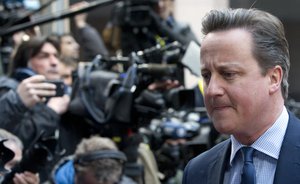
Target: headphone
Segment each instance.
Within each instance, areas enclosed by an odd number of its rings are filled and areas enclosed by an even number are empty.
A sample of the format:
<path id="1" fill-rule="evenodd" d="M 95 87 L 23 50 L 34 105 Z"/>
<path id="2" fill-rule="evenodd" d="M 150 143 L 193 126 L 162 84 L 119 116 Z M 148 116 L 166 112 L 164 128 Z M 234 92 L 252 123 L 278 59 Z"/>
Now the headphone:
<path id="1" fill-rule="evenodd" d="M 108 159 L 115 159 L 119 160 L 123 162 L 126 162 L 127 160 L 127 158 L 125 154 L 124 153 L 117 150 L 103 150 L 99 151 L 94 151 L 90 153 L 80 155 L 76 156 L 74 160 L 74 164 L 83 165 L 86 163 L 94 160 L 110 158 Z"/>

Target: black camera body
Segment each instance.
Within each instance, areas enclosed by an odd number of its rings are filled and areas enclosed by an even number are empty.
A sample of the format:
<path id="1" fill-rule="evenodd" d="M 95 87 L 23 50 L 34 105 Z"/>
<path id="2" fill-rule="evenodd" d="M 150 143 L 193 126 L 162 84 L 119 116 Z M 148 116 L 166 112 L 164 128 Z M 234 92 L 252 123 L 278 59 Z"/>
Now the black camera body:
<path id="1" fill-rule="evenodd" d="M 29 171 L 33 173 L 38 173 L 43 169 L 49 165 L 58 155 L 56 148 L 57 142 L 57 138 L 53 137 L 43 137 L 44 132 L 42 132 L 39 137 L 36 138 L 29 147 L 24 153 L 22 159 L 18 164 L 13 167 L 10 173 L 6 174 L 2 183 L 13 183 L 13 179 L 15 174 L 17 173 L 21 173 L 25 171 Z"/>
<path id="2" fill-rule="evenodd" d="M 56 87 L 56 94 L 52 97 L 59 97 L 63 96 L 66 92 L 66 86 L 62 80 L 47 80 L 44 82 L 54 84 Z"/>
<path id="3" fill-rule="evenodd" d="M 158 0 L 124 0 L 117 11 L 116 16 L 117 14 L 117 22 L 120 26 L 141 27 L 150 26 L 152 22 L 151 12 L 152 12 L 154 8 L 158 5 Z"/>
<path id="4" fill-rule="evenodd" d="M 37 73 L 30 68 L 18 68 L 14 74 L 15 75 L 13 75 L 16 80 L 21 81 L 29 77 L 36 75 Z M 60 97 L 67 93 L 67 87 L 62 80 L 46 80 L 43 82 L 54 84 L 56 87 L 56 94 L 52 97 Z"/>

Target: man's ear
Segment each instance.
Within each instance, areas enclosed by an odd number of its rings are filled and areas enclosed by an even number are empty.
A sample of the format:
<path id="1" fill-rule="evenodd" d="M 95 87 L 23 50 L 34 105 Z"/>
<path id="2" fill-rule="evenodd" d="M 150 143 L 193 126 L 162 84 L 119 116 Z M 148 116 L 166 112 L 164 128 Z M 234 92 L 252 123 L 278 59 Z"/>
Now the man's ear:
<path id="1" fill-rule="evenodd" d="M 269 90 L 270 94 L 272 94 L 279 90 L 281 90 L 281 84 L 283 76 L 283 71 L 281 66 L 277 65 L 271 69 L 268 70 L 268 75 L 270 78 L 270 86 Z"/>

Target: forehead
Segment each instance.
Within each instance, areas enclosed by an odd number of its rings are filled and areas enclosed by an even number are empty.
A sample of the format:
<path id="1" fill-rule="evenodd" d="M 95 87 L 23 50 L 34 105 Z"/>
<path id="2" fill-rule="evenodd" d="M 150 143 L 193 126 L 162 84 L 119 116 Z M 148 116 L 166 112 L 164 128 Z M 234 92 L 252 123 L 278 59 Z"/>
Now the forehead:
<path id="1" fill-rule="evenodd" d="M 57 53 L 58 52 L 54 45 L 50 44 L 52 43 L 46 42 L 42 47 L 40 51 L 40 52 L 47 53 Z"/>
<path id="2" fill-rule="evenodd" d="M 247 49 L 251 49 L 252 45 L 252 36 L 250 32 L 244 29 L 238 28 L 234 29 L 232 29 L 220 31 L 211 32 L 206 35 L 203 40 L 201 45 L 201 49 L 203 52 L 203 48 L 208 49 L 212 49 L 217 46 L 228 48 L 230 48 L 233 46 L 238 46 L 237 48 L 239 48 L 242 50 Z M 242 49 L 240 46 L 243 46 Z"/>
<path id="3" fill-rule="evenodd" d="M 62 42 L 75 41 L 73 37 L 70 35 L 65 35 L 63 36 L 62 36 L 61 40 Z"/>
<path id="4" fill-rule="evenodd" d="M 240 60 L 253 57 L 252 52 L 253 43 L 251 34 L 247 30 L 241 29 L 232 29 L 224 31 L 218 31 L 209 33 L 203 40 L 201 47 L 201 65 L 206 64 L 206 62 L 216 60 L 219 62 L 229 60 Z"/>

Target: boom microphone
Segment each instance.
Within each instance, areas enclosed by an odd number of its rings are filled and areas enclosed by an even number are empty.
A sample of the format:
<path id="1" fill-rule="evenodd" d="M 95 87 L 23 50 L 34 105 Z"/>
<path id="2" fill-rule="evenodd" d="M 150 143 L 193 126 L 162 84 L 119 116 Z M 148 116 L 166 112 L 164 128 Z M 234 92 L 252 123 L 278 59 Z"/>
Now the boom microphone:
<path id="1" fill-rule="evenodd" d="M 15 33 L 16 32 L 26 29 L 34 27 L 34 26 L 43 24 L 47 23 L 51 21 L 58 20 L 65 18 L 66 18 L 80 14 L 84 12 L 89 11 L 95 8 L 105 5 L 111 4 L 118 1 L 119 0 L 99 0 L 90 3 L 89 6 L 76 10 L 68 10 L 63 12 L 59 12 L 48 17 L 42 18 L 37 20 L 33 22 L 29 22 L 21 24 L 16 25 L 4 30 L 0 30 L 0 37 Z"/>

